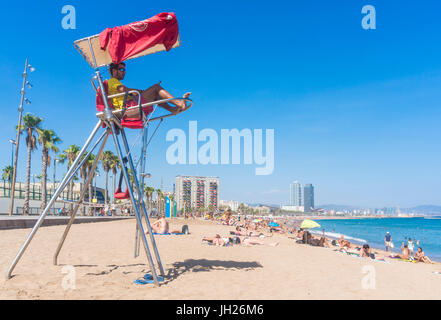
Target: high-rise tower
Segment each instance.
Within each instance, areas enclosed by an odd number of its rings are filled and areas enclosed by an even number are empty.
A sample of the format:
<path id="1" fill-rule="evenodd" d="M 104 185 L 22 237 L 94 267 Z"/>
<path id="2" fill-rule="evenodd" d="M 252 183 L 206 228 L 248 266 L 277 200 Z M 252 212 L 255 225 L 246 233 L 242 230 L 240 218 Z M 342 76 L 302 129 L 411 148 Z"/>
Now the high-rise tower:
<path id="1" fill-rule="evenodd" d="M 290 205 L 293 206 L 302 206 L 303 203 L 302 198 L 302 189 L 301 185 L 298 181 L 294 181 L 291 185 L 290 183 Z"/>
<path id="2" fill-rule="evenodd" d="M 304 187 L 304 211 L 307 212 L 311 212 L 314 208 L 314 188 L 312 184 L 306 184 Z"/>

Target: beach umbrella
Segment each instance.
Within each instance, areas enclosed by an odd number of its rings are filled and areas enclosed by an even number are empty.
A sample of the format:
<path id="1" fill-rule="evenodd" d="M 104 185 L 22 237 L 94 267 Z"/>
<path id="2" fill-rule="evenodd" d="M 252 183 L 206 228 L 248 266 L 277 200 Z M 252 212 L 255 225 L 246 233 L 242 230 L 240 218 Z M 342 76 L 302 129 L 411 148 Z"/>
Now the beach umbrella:
<path id="1" fill-rule="evenodd" d="M 278 226 L 280 225 L 275 222 L 270 222 L 268 225 L 268 226 L 273 227 L 280 227 Z"/>
<path id="2" fill-rule="evenodd" d="M 312 220 L 303 220 L 300 226 L 300 228 L 305 229 L 316 228 L 321 226 L 316 222 Z"/>

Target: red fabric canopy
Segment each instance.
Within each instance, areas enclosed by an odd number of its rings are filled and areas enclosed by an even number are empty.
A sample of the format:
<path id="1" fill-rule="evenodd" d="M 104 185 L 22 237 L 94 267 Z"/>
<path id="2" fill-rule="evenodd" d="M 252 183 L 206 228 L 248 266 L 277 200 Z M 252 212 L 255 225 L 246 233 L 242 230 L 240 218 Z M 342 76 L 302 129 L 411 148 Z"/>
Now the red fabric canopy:
<path id="1" fill-rule="evenodd" d="M 177 20 L 175 14 L 171 12 L 169 13 L 164 12 L 142 21 L 136 22 L 123 26 L 108 28 L 100 33 L 100 46 L 103 51 L 108 45 L 108 51 L 112 59 L 113 63 L 119 63 L 145 50 L 158 44 L 163 44 L 168 52 L 178 39 L 179 31 Z"/>

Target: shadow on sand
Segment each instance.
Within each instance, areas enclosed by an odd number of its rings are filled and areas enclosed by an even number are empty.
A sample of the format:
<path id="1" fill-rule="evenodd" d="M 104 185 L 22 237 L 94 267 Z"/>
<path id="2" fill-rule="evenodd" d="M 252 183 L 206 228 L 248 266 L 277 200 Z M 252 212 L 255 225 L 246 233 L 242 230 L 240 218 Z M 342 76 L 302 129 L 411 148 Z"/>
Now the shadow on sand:
<path id="1" fill-rule="evenodd" d="M 196 259 L 188 259 L 182 262 L 176 262 L 167 270 L 167 274 L 165 278 L 165 284 L 176 279 L 181 275 L 187 272 L 208 272 L 214 270 L 245 270 L 250 271 L 256 268 L 262 268 L 262 265 L 257 262 L 251 262 L 229 261 L 218 260 Z"/>
<path id="2" fill-rule="evenodd" d="M 183 274 L 189 272 L 207 272 L 215 270 L 243 270 L 250 271 L 258 268 L 262 268 L 263 266 L 257 262 L 230 261 L 218 260 L 196 259 L 188 259 L 181 262 L 175 262 L 168 268 L 162 284 L 166 284 L 176 279 Z M 146 264 L 132 264 L 128 265 L 106 265 L 107 270 L 99 271 L 95 273 L 89 272 L 86 275 L 96 276 L 109 274 L 118 269 L 123 268 L 139 266 L 144 266 L 148 268 L 140 272 L 142 273 L 151 272 Z M 84 268 L 101 267 L 97 265 L 76 265 L 73 267 L 86 267 Z M 123 274 L 139 273 L 139 271 L 123 271 Z"/>

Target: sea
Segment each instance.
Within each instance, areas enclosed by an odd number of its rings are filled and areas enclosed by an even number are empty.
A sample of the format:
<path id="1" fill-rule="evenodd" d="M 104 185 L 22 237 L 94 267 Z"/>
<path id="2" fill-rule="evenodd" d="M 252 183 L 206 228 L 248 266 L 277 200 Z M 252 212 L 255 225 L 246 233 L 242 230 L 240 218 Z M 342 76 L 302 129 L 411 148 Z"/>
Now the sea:
<path id="1" fill-rule="evenodd" d="M 409 238 L 411 238 L 415 247 L 414 251 L 418 249 L 417 241 L 419 241 L 419 245 L 430 259 L 441 262 L 441 217 L 432 217 L 429 218 L 419 217 L 412 218 L 372 218 L 350 219 L 330 219 L 316 220 L 322 227 L 311 230 L 314 234 L 321 234 L 325 228 L 325 235 L 331 238 L 337 239 L 343 234 L 345 239 L 353 243 L 360 244 L 368 243 L 371 247 L 385 250 L 384 241 L 385 234 L 389 231 L 392 237 L 392 241 L 394 245 L 393 252 L 399 253 L 402 242 L 406 244 Z"/>

